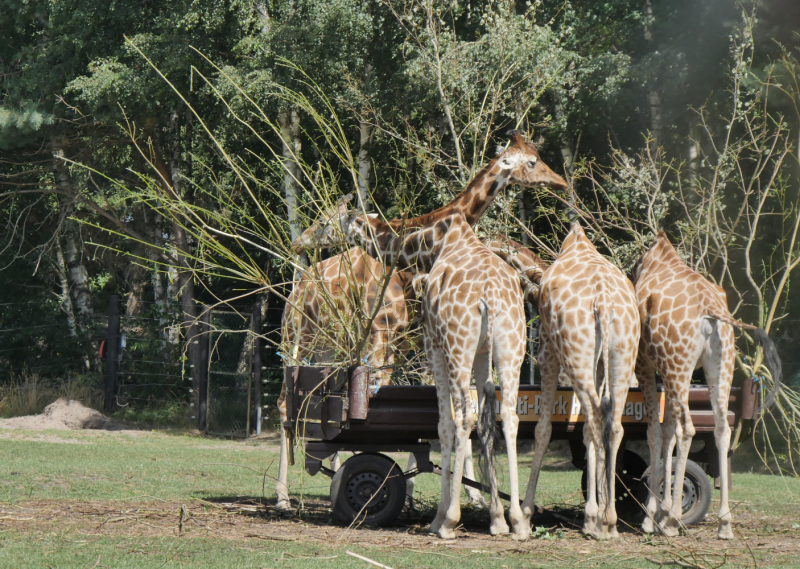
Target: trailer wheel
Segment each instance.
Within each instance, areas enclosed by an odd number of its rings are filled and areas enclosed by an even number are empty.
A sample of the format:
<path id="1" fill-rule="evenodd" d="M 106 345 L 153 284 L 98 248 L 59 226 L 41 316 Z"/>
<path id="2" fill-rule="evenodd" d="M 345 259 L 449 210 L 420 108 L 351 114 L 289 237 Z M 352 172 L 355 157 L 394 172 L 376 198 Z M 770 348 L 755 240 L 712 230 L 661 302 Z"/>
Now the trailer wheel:
<path id="1" fill-rule="evenodd" d="M 333 477 L 331 485 L 331 501 L 335 518 L 345 523 L 349 524 L 358 519 L 365 524 L 383 526 L 391 524 L 400 514 L 405 504 L 406 486 L 402 471 L 394 461 L 382 454 L 362 453 L 353 456 L 345 462 Z"/>
<path id="2" fill-rule="evenodd" d="M 637 502 L 637 494 L 641 479 L 647 469 L 647 464 L 639 454 L 629 450 L 625 450 L 617 473 L 615 489 L 616 509 L 617 513 L 631 513 L 641 509 Z M 581 479 L 581 489 L 585 501 L 587 496 L 587 472 L 584 468 Z"/>
<path id="3" fill-rule="evenodd" d="M 710 507 L 712 492 L 712 487 L 709 479 L 702 467 L 693 461 L 687 460 L 683 486 L 682 511 L 682 523 L 687 526 L 694 525 L 703 520 Z M 644 505 L 647 499 L 650 471 L 649 467 L 642 477 L 641 491 L 639 497 Z M 663 481 L 659 486 L 659 493 L 663 497 Z M 673 479 L 674 475 L 675 460 L 673 457 Z"/>

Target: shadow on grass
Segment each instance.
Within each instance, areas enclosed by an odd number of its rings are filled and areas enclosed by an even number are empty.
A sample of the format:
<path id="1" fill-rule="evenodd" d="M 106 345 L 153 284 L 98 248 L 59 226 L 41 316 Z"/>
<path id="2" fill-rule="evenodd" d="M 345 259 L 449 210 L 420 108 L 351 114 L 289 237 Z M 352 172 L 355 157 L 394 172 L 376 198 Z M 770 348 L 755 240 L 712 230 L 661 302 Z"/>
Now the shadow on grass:
<path id="1" fill-rule="evenodd" d="M 277 520 L 296 520 L 319 527 L 336 527 L 345 528 L 349 526 L 333 518 L 330 503 L 327 496 L 306 496 L 302 504 L 293 496 L 291 500 L 293 509 L 287 511 L 275 509 L 275 499 L 256 496 L 223 496 L 203 496 L 204 501 L 214 504 L 233 514 L 262 519 L 265 523 Z M 564 530 L 580 530 L 583 524 L 583 507 L 566 505 L 555 505 L 544 509 L 537 507 L 532 524 L 533 528 L 544 528 L 552 535 Z M 436 514 L 437 502 L 433 500 L 415 500 L 413 507 L 406 507 L 394 523 L 380 529 L 385 532 L 401 532 L 424 533 Z M 488 535 L 490 520 L 488 509 L 465 504 L 462 508 L 461 525 L 466 532 Z M 624 523 L 619 523 L 619 533 L 636 533 L 635 529 Z M 379 529 L 373 526 L 355 524 L 352 529 Z"/>

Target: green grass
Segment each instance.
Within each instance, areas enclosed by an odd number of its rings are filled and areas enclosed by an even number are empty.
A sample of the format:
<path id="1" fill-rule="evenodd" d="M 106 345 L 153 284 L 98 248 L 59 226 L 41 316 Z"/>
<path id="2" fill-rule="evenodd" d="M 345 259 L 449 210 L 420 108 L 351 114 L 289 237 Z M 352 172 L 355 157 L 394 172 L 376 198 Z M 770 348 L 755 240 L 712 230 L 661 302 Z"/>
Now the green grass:
<path id="1" fill-rule="evenodd" d="M 33 544 L 24 536 L 0 535 L 0 554 L 3 567 L 97 568 L 102 567 L 146 569 L 193 567 L 208 569 L 224 568 L 259 569 L 286 567 L 296 568 L 331 569 L 345 568 L 368 569 L 373 566 L 347 555 L 346 551 L 354 552 L 397 569 L 432 567 L 439 569 L 462 569 L 466 567 L 525 569 L 541 567 L 553 567 L 552 561 L 542 556 L 483 552 L 452 552 L 447 550 L 426 552 L 384 548 L 367 548 L 356 545 L 340 545 L 324 546 L 313 544 L 271 545 L 251 538 L 229 543 L 208 539 L 152 538 L 105 538 L 91 540 L 61 537 L 39 539 Z M 637 568 L 654 566 L 643 560 L 629 562 L 615 563 L 607 567 Z"/>
<path id="2" fill-rule="evenodd" d="M 205 499 L 264 496 L 273 501 L 278 457 L 277 441 L 227 441 L 177 433 L 151 432 L 61 432 L 0 431 L 0 505 L 8 508 L 31 500 L 150 502 L 163 499 L 176 503 L 175 526 L 179 504 Z M 365 563 L 345 555 L 346 548 L 396 568 L 407 567 L 558 567 L 557 561 L 514 552 L 511 542 L 497 542 L 505 552 L 502 559 L 490 550 L 463 551 L 431 546 L 425 552 L 402 547 L 381 547 L 373 543 L 380 532 L 357 533 L 347 542 L 268 541 L 239 535 L 237 539 L 160 535 L 131 538 L 117 532 L 106 535 L 93 529 L 53 531 L 52 526 L 34 526 L 23 532 L 0 521 L 0 567 L 199 567 L 215 569 L 225 567 L 369 567 Z M 735 473 L 731 497 L 734 513 L 748 511 L 753 519 L 761 520 L 761 515 L 800 520 L 800 480 L 753 473 Z M 555 504 L 579 504 L 579 474 L 559 454 L 550 459 L 540 481 L 537 503 L 544 506 Z M 299 461 L 290 471 L 293 497 L 302 489 L 308 498 L 328 499 L 329 478 L 304 475 Z M 432 474 L 418 476 L 415 496 L 426 506 L 436 505 L 440 490 L 440 478 Z M 585 541 L 572 531 L 568 546 L 603 552 L 601 544 Z M 642 559 L 619 559 L 604 566 L 635 567 L 653 566 Z M 529 456 L 521 457 L 520 489 L 527 486 Z M 565 547 L 568 543 L 541 542 L 536 547 Z M 271 531 L 268 519 L 258 519 L 256 527 Z M 374 541 L 365 547 L 356 546 L 367 534 Z M 395 540 L 404 533 L 397 530 L 384 533 Z M 500 461 L 504 488 L 507 480 L 504 462 Z M 395 457 L 405 467 L 405 456 Z M 329 522 L 321 521 L 323 531 Z"/>
<path id="3" fill-rule="evenodd" d="M 128 500 L 142 496 L 176 500 L 228 496 L 246 496 L 274 498 L 274 484 L 271 480 L 278 472 L 278 440 L 240 442 L 206 438 L 192 435 L 157 432 L 103 432 L 47 431 L 35 433 L 16 430 L 11 438 L 0 439 L 0 500 L 9 503 L 21 500 L 41 499 L 100 500 Z M 580 476 L 578 470 L 544 472 L 537 503 L 576 502 Z M 328 498 L 330 480 L 321 474 L 311 478 L 302 470 L 300 456 L 290 471 L 290 492 L 316 498 Z M 432 474 L 418 476 L 416 494 L 421 499 L 439 499 L 440 478 Z M 529 458 L 524 457 L 520 471 L 520 486 L 523 492 L 527 485 Z M 507 488 L 507 469 L 500 460 L 501 488 Z M 393 455 L 404 468 L 405 455 Z M 268 484 L 263 484 L 265 470 Z"/>

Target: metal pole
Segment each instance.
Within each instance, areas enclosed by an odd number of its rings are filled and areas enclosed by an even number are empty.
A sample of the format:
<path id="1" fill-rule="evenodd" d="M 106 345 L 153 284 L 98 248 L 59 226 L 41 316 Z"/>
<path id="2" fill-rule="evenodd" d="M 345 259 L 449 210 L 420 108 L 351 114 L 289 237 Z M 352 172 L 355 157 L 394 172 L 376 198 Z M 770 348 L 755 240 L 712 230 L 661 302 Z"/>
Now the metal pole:
<path id="1" fill-rule="evenodd" d="M 109 298 L 108 315 L 108 331 L 106 351 L 104 397 L 104 410 L 110 412 L 114 410 L 115 404 L 115 395 L 117 382 L 119 358 L 120 326 L 120 295 L 113 295 Z"/>
<path id="2" fill-rule="evenodd" d="M 254 335 L 252 349 L 253 349 L 252 366 L 253 392 L 253 431 L 256 436 L 261 435 L 262 417 L 262 407 L 261 370 L 261 343 L 260 334 L 262 326 L 261 309 L 261 303 L 257 302 L 254 308 L 252 320 L 253 330 Z"/>

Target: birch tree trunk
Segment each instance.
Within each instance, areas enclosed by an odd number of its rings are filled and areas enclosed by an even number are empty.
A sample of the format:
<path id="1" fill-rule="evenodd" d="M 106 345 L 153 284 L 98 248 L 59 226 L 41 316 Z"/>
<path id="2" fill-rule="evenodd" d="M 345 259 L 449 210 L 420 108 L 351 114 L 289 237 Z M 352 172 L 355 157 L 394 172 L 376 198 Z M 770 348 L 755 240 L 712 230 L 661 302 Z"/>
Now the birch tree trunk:
<path id="1" fill-rule="evenodd" d="M 56 270 L 58 277 L 61 293 L 60 295 L 61 307 L 66 316 L 68 325 L 69 332 L 71 337 L 77 337 L 77 327 L 74 309 L 71 299 L 66 265 L 64 257 L 60 238 L 56 238 Z"/>
<path id="2" fill-rule="evenodd" d="M 65 240 L 66 244 L 65 257 L 66 264 L 69 271 L 69 276 L 78 325 L 82 331 L 85 327 L 85 322 L 94 315 L 92 300 L 89 285 L 89 277 L 88 272 L 83 262 L 83 257 L 74 234 L 70 232 L 65 232 Z"/>
<path id="3" fill-rule="evenodd" d="M 89 286 L 89 275 L 85 266 L 81 248 L 78 243 L 74 232 L 64 231 L 65 248 L 61 252 L 67 271 L 74 305 L 76 321 L 79 330 L 83 331 L 85 327 L 85 322 L 94 315 L 91 293 Z M 74 195 L 74 190 L 67 166 L 60 158 L 61 152 L 58 152 L 56 156 L 55 174 L 57 187 L 67 195 Z"/>

